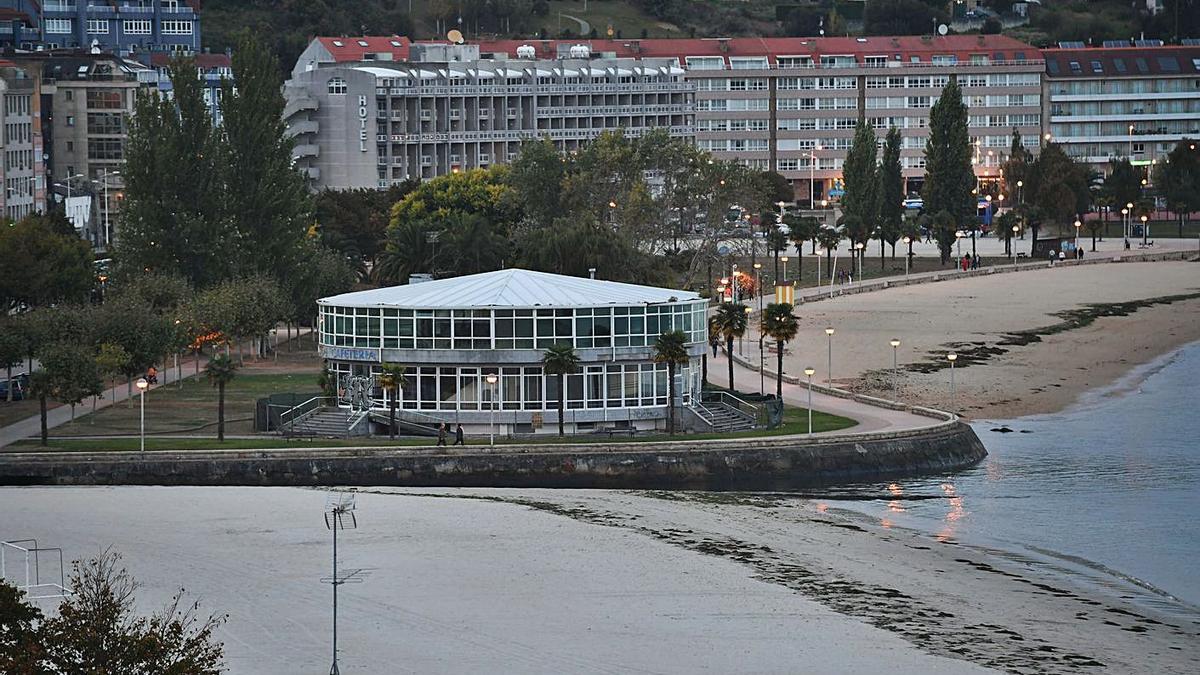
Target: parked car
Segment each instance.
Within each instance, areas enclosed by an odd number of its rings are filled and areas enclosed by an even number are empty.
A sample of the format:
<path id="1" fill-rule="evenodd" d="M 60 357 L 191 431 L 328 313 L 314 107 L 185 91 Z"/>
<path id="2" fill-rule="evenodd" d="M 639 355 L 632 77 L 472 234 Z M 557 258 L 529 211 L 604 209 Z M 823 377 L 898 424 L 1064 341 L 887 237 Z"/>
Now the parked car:
<path id="1" fill-rule="evenodd" d="M 13 401 L 19 401 L 25 398 L 29 388 L 29 376 L 25 374 L 13 376 L 12 380 L 0 380 L 0 403 L 8 401 L 8 396 L 9 386 L 13 387 Z"/>

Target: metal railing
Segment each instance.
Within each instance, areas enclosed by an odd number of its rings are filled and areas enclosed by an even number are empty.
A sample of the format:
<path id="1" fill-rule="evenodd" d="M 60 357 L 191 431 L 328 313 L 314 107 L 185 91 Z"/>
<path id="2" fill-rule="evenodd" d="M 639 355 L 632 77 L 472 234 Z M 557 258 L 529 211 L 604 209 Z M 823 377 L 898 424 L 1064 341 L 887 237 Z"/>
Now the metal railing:
<path id="1" fill-rule="evenodd" d="M 338 400 L 334 397 L 321 396 L 311 398 L 280 413 L 278 427 L 281 434 L 288 433 L 294 433 L 296 424 L 319 411 L 327 401 L 336 406 Z"/>
<path id="2" fill-rule="evenodd" d="M 767 422 L 765 407 L 751 403 L 737 396 L 725 391 L 705 391 L 701 398 L 702 402 L 722 403 L 744 416 L 757 427 L 766 426 Z"/>

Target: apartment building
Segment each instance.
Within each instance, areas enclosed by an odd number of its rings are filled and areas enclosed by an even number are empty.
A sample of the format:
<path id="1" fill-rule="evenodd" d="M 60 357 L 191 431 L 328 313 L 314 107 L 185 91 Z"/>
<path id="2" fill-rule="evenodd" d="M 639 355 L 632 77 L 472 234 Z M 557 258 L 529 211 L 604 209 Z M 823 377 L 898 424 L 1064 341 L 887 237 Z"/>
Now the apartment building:
<path id="1" fill-rule="evenodd" d="M 7 11 L 21 20 L 20 26 L 28 26 L 28 30 L 10 30 L 0 33 L 0 40 L 13 47 L 27 49 L 89 49 L 96 46 L 102 51 L 126 56 L 142 52 L 171 51 L 196 52 L 200 50 L 200 0 L 0 0 L 0 12 Z"/>
<path id="2" fill-rule="evenodd" d="M 696 88 L 695 142 L 719 158 L 737 161 L 757 169 L 778 171 L 793 183 L 799 202 L 840 197 L 842 166 L 859 119 L 870 119 L 881 139 L 889 126 L 899 127 L 903 138 L 902 160 L 909 191 L 918 190 L 924 175 L 924 150 L 928 136 L 929 110 L 951 76 L 957 77 L 970 111 L 970 133 L 976 144 L 977 171 L 981 177 L 997 176 L 1010 146 L 1013 129 L 1035 153 L 1041 133 L 1041 55 L 1037 49 L 1005 36 L 937 36 L 933 37 L 667 39 L 584 41 L 592 50 L 626 57 L 667 58 L 685 70 L 684 80 Z M 480 43 L 484 54 L 512 55 L 523 43 L 512 40 Z M 540 54 L 560 47 L 554 40 L 528 42 Z"/>
<path id="3" fill-rule="evenodd" d="M 313 188 L 385 187 L 411 177 L 422 179 L 513 160 L 522 141 L 547 136 L 565 153 L 606 131 L 620 129 L 635 136 L 663 127 L 675 136 L 693 136 L 694 88 L 683 80 L 684 70 L 672 59 L 617 58 L 592 52 L 585 46 L 562 43 L 550 58 L 535 58 L 531 48 L 515 50 L 511 57 L 480 58 L 478 45 L 414 44 L 401 37 L 367 38 L 317 38 L 301 56 L 285 88 L 287 132 L 295 138 L 296 165 L 308 174 Z"/>
<path id="4" fill-rule="evenodd" d="M 1044 103 L 1049 132 L 1068 154 L 1104 173 L 1111 159 L 1128 157 L 1134 165 L 1147 166 L 1165 156 L 1183 138 L 1200 139 L 1200 43 L 1178 46 L 1144 43 L 1139 46 L 1078 47 L 1043 49 L 1046 65 Z"/>
<path id="5" fill-rule="evenodd" d="M 0 123 L 3 127 L 0 169 L 4 189 L 0 194 L 0 209 L 3 219 L 15 221 L 35 212 L 46 211 L 46 188 L 40 115 L 41 95 L 39 78 L 30 76 L 29 72 L 10 61 L 0 61 Z"/>
<path id="6" fill-rule="evenodd" d="M 222 83 L 226 81 L 232 82 L 233 78 L 231 54 L 227 53 L 210 53 L 205 52 L 192 55 L 201 84 L 201 93 L 214 125 L 220 125 L 223 119 L 221 107 Z M 153 87 L 168 97 L 172 95 L 173 87 L 169 74 L 169 67 L 174 54 L 160 52 L 147 55 L 143 54 L 139 60 L 150 67 L 145 71 L 138 74 L 142 85 Z"/>

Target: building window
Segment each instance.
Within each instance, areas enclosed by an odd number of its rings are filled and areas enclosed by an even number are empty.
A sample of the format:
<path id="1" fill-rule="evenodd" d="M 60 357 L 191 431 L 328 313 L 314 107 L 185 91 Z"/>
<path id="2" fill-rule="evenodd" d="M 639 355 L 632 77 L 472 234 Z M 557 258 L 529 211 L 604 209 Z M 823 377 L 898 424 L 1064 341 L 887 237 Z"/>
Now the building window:
<path id="1" fill-rule="evenodd" d="M 161 22 L 161 32 L 165 35 L 189 35 L 193 33 L 193 22 L 182 20 L 165 20 Z"/>
<path id="2" fill-rule="evenodd" d="M 100 90 L 88 90 L 86 103 L 88 109 L 119 109 L 123 108 L 123 100 L 122 93 L 117 90 L 98 89 Z"/>
<path id="3" fill-rule="evenodd" d="M 87 117 L 88 119 L 88 132 L 92 134 L 124 134 L 123 113 L 89 113 Z"/>
<path id="4" fill-rule="evenodd" d="M 339 78 L 333 78 L 328 81 L 327 90 L 329 95 L 343 95 L 347 93 L 347 83 L 343 78 L 337 77 Z"/>
<path id="5" fill-rule="evenodd" d="M 123 159 L 123 139 L 92 139 L 88 145 L 88 154 L 89 160 L 119 160 Z"/>
<path id="6" fill-rule="evenodd" d="M 152 22 L 149 20 L 125 20 L 123 23 L 123 33 L 133 35 L 148 35 L 152 33 Z"/>
<path id="7" fill-rule="evenodd" d="M 89 19 L 87 22 L 87 32 L 90 34 L 109 34 L 109 20 L 105 19 Z"/>
<path id="8" fill-rule="evenodd" d="M 73 31 L 71 19 L 45 19 L 45 32 L 48 34 L 71 34 Z"/>

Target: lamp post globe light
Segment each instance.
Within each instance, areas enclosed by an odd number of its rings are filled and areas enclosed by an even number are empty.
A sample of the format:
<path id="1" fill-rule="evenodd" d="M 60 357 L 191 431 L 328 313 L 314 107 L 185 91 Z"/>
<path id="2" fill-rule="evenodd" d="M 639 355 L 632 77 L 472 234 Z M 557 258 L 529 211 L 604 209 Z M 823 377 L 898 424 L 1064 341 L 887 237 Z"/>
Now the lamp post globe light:
<path id="1" fill-rule="evenodd" d="M 835 332 L 834 327 L 827 327 L 825 331 L 828 341 L 828 352 L 827 375 L 827 385 L 832 387 L 832 338 Z"/>
<path id="2" fill-rule="evenodd" d="M 808 400 L 807 406 L 808 412 L 808 435 L 811 436 L 813 432 L 812 415 L 812 377 L 816 372 L 814 368 L 810 367 L 805 367 L 804 372 L 807 378 Z"/>
<path id="3" fill-rule="evenodd" d="M 816 259 L 818 273 L 816 279 L 816 285 L 819 291 L 822 284 L 821 259 L 824 254 L 824 249 L 818 248 L 815 249 L 813 254 Z"/>
<path id="4" fill-rule="evenodd" d="M 138 379 L 135 384 L 139 391 L 140 405 L 140 451 L 144 453 L 145 449 L 145 395 L 150 383 L 144 377 Z"/>
<path id="5" fill-rule="evenodd" d="M 892 338 L 889 343 L 893 349 L 893 396 L 895 397 L 898 387 L 898 348 L 902 342 L 897 338 Z"/>
<path id="6" fill-rule="evenodd" d="M 1079 237 L 1080 229 L 1082 224 L 1080 220 L 1076 219 L 1073 224 L 1075 229 L 1075 239 L 1074 244 L 1076 252 L 1076 256 L 1078 256 L 1079 244 Z"/>
<path id="7" fill-rule="evenodd" d="M 911 253 L 905 251 L 905 277 L 907 281 L 909 274 L 909 269 L 911 257 Z M 907 236 L 902 237 L 902 242 L 905 246 L 907 248 L 909 244 L 913 241 L 912 238 L 906 235 Z"/>
<path id="8" fill-rule="evenodd" d="M 953 409 L 955 396 L 955 389 L 954 368 L 957 357 L 957 353 L 951 352 L 946 357 L 950 364 L 950 388 L 951 406 Z"/>
<path id="9" fill-rule="evenodd" d="M 863 258 L 862 252 L 866 245 L 862 242 L 859 242 L 855 244 L 857 263 L 858 261 L 858 277 L 861 284 L 862 278 L 862 256 Z"/>
<path id="10" fill-rule="evenodd" d="M 790 257 L 786 255 L 780 257 L 780 260 L 783 266 L 782 281 L 781 279 L 782 284 L 786 285 L 787 281 L 788 273 L 788 264 Z"/>
<path id="11" fill-rule="evenodd" d="M 1014 266 L 1015 264 L 1015 245 L 1010 246 L 1010 255 L 1012 259 Z M 1018 225 L 1012 225 L 1013 238 L 1015 239 L 1020 229 Z"/>
<path id="12" fill-rule="evenodd" d="M 1148 240 L 1148 216 L 1142 215 L 1140 219 L 1142 223 L 1143 239 L 1143 245 L 1146 245 Z"/>
<path id="13" fill-rule="evenodd" d="M 489 374 L 485 378 L 489 386 L 489 396 L 490 424 L 489 445 L 494 445 L 495 433 L 495 410 L 496 386 L 498 382 L 498 377 L 494 374 Z M 558 414 L 562 415 L 564 411 L 560 410 Z"/>

